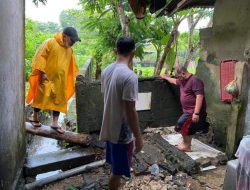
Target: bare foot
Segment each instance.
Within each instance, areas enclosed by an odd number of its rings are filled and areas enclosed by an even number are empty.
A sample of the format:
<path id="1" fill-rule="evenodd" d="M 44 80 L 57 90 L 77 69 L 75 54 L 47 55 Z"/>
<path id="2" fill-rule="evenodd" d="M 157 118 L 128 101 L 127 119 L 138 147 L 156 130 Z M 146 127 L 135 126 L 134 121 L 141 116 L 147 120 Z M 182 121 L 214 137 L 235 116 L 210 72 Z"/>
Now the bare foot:
<path id="1" fill-rule="evenodd" d="M 183 140 L 182 142 L 176 145 L 174 145 L 178 148 L 179 147 L 183 147 L 185 143 L 184 142 Z"/>
<path id="2" fill-rule="evenodd" d="M 193 151 L 191 150 L 191 146 L 186 144 L 183 142 L 179 144 L 178 143 L 177 147 L 180 151 L 189 152 Z"/>

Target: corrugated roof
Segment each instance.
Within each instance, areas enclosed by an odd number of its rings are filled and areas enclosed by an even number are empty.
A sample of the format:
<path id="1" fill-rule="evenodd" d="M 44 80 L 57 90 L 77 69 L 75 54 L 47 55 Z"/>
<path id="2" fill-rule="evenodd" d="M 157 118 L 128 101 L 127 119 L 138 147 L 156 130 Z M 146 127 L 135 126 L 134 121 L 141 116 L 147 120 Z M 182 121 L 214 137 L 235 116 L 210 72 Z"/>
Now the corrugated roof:
<path id="1" fill-rule="evenodd" d="M 204 8 L 210 8 L 214 6 L 216 0 L 172 0 L 167 4 L 159 14 L 159 16 L 164 15 L 170 16 L 178 11 L 194 7 L 199 8 L 197 7 Z"/>

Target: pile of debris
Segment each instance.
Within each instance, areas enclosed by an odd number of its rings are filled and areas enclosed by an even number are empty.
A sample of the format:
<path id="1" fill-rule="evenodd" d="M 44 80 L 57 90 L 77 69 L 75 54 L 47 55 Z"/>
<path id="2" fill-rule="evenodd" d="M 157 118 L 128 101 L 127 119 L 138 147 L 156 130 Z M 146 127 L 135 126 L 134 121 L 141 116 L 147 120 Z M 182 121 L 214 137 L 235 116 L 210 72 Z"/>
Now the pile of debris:
<path id="1" fill-rule="evenodd" d="M 190 184 L 187 183 L 188 176 L 186 173 L 180 172 L 173 176 L 163 170 L 157 174 L 153 175 L 154 174 L 136 177 L 132 177 L 132 179 L 131 180 L 126 182 L 122 189 L 131 190 L 139 189 L 144 190 L 172 190 L 176 189 L 181 190 L 188 190 L 190 185 Z"/>
<path id="2" fill-rule="evenodd" d="M 161 127 L 159 128 L 149 128 L 145 130 L 143 134 L 144 142 L 144 146 L 142 151 L 134 156 L 131 170 L 132 176 L 130 179 L 124 177 L 122 181 L 122 189 L 141 189 L 145 190 L 176 189 L 182 190 L 193 189 L 192 185 L 194 182 L 199 184 L 199 188 L 204 187 L 205 189 L 210 186 L 204 182 L 201 185 L 197 180 L 197 176 L 204 175 L 206 170 L 214 169 L 222 164 L 226 163 L 227 159 L 225 154 L 206 145 L 195 139 L 194 142 L 199 142 L 198 145 L 202 144 L 201 148 L 203 152 L 201 154 L 194 144 L 194 150 L 191 154 L 180 151 L 176 148 L 173 142 L 171 142 L 171 138 L 177 139 L 178 135 L 174 131 L 173 127 Z M 63 189 L 81 190 L 86 189 L 108 189 L 108 178 L 110 174 L 110 166 L 106 164 L 100 164 L 97 169 L 95 166 L 93 169 L 81 170 L 83 172 L 75 173 L 75 178 L 81 178 L 81 182 L 77 186 L 73 180 L 72 184 L 66 183 Z M 92 135 L 92 142 L 89 148 L 92 148 L 91 156 L 96 155 L 91 160 L 96 162 L 105 159 L 105 146 L 103 143 L 98 141 L 97 135 Z M 47 190 L 56 188 L 55 186 L 59 184 L 63 184 L 66 179 L 60 178 L 61 181 L 51 183 L 43 188 Z M 211 138 L 211 133 L 206 136 L 202 136 L 205 143 Z M 222 182 L 217 185 L 220 187 L 223 183 L 223 173 L 220 180 Z M 84 153 L 77 153 L 83 158 Z M 68 170 L 59 175 L 63 175 L 68 172 Z M 223 168 L 221 174 L 226 170 Z M 83 150 L 87 148 L 79 148 Z M 72 162 L 68 160 L 67 162 L 71 163 Z M 207 150 L 207 153 L 203 153 Z"/>

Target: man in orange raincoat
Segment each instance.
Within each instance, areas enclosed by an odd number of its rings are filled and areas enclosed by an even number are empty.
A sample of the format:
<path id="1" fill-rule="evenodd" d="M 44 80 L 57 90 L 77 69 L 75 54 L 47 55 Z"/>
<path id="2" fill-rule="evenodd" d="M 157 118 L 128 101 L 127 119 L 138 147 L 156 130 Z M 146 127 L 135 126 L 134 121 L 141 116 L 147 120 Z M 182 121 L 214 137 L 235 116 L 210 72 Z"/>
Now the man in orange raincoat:
<path id="1" fill-rule="evenodd" d="M 53 38 L 47 39 L 38 49 L 32 61 L 32 72 L 29 78 L 30 88 L 27 95 L 26 100 L 26 104 L 31 104 L 34 109 L 33 114 L 28 118 L 34 127 L 40 127 L 41 125 L 38 116 L 38 112 L 45 109 L 53 111 L 53 122 L 51 126 L 55 130 L 60 133 L 64 133 L 64 130 L 59 126 L 58 121 L 59 116 L 60 112 L 67 113 L 67 102 L 74 93 L 74 86 L 75 78 L 79 71 L 76 62 L 72 47 L 76 41 L 81 41 L 74 27 L 66 27 L 62 32 L 55 34 Z"/>

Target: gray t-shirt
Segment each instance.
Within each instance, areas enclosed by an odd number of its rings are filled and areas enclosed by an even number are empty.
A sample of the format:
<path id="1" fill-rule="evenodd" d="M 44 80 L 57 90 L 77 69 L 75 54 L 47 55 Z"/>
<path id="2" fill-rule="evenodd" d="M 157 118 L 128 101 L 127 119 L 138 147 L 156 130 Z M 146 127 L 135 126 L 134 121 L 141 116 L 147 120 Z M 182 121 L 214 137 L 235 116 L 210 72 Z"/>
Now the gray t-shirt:
<path id="1" fill-rule="evenodd" d="M 104 71 L 102 75 L 101 82 L 101 90 L 104 95 L 104 107 L 102 125 L 100 136 L 100 140 L 106 141 L 110 141 L 113 143 L 128 143 L 132 141 L 132 134 L 127 122 L 124 105 L 124 101 L 136 101 L 138 98 L 138 77 L 133 71 L 129 69 L 127 65 L 122 63 L 113 63 L 107 67 Z"/>

